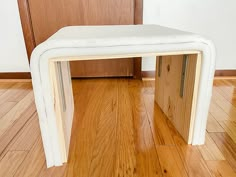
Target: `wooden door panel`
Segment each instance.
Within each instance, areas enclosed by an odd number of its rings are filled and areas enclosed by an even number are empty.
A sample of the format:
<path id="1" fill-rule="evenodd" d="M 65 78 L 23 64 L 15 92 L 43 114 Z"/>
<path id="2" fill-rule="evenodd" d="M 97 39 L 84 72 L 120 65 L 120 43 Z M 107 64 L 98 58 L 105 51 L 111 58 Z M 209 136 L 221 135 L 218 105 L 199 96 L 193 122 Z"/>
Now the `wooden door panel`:
<path id="1" fill-rule="evenodd" d="M 124 58 L 126 59 L 118 59 L 110 60 L 112 59 L 100 60 L 91 60 L 86 62 L 82 61 L 76 61 L 70 62 L 72 72 L 73 77 L 103 77 L 105 74 L 107 77 L 118 76 L 133 76 L 133 60 L 129 58 Z M 79 67 L 75 64 L 74 63 L 74 62 L 78 63 Z M 117 70 L 119 70 L 119 73 L 117 73 Z M 113 69 L 116 68 L 116 70 Z"/>
<path id="2" fill-rule="evenodd" d="M 135 7 L 134 0 L 49 0 L 29 0 L 29 5 L 35 41 L 37 45 L 44 41 L 62 27 L 74 25 L 107 25 L 130 24 L 134 24 L 134 19 Z M 132 58 L 127 59 L 107 60 L 88 61 L 72 62 L 70 63 L 71 67 L 72 77 L 100 77 L 104 76 L 108 77 L 115 76 L 133 76 L 133 69 L 134 63 Z"/>
<path id="3" fill-rule="evenodd" d="M 36 44 L 37 45 L 41 43 L 61 28 L 65 26 L 78 25 L 104 25 L 127 24 L 134 24 L 134 0 L 49 0 L 29 0 L 29 5 Z"/>
<path id="4" fill-rule="evenodd" d="M 19 9 L 26 47 L 28 56 L 30 62 L 30 56 L 34 47 L 44 41 L 62 27 L 72 25 L 106 25 L 129 24 L 142 24 L 143 0 L 49 0 L 51 1 L 43 0 L 18 0 Z M 106 76 L 129 76 L 132 74 L 136 78 L 141 78 L 141 58 L 134 59 L 130 59 L 99 61 L 91 62 L 96 65 L 91 67 L 97 69 L 97 77 Z M 88 76 L 93 75 L 96 70 L 92 70 L 90 65 L 86 62 L 73 62 L 72 67 L 72 76 L 77 77 L 80 75 L 84 77 L 85 72 Z M 111 72 L 106 74 L 102 75 L 101 70 Z M 87 71 L 83 68 L 86 67 L 88 71 L 92 71 L 92 73 L 86 72 Z M 105 63 L 103 65 L 98 62 Z"/>

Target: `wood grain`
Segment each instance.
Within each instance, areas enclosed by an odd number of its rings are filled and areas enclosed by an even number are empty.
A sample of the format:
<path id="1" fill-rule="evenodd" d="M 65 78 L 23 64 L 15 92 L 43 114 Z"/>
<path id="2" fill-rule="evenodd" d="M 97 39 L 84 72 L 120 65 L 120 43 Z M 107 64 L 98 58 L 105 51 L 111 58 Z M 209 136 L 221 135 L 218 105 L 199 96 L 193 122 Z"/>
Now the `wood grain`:
<path id="1" fill-rule="evenodd" d="M 172 136 L 170 132 L 170 130 L 166 122 L 164 114 L 160 108 L 156 106 L 154 99 L 153 94 L 149 94 L 147 93 L 145 94 L 144 95 L 144 99 L 145 107 L 147 111 L 149 121 L 152 132 L 154 139 L 156 145 L 174 145 L 173 137 Z"/>
<path id="2" fill-rule="evenodd" d="M 124 58 L 120 59 L 112 59 L 100 60 L 80 61 L 76 61 L 70 62 L 72 74 L 73 78 L 80 77 L 78 78 L 89 77 L 105 77 L 103 76 L 110 77 L 114 77 L 114 76 L 118 77 L 125 76 L 132 77 L 134 72 L 134 59 L 127 58 Z"/>
<path id="3" fill-rule="evenodd" d="M 235 93 L 235 89 L 234 91 L 235 86 L 231 83 L 223 80 L 215 80 L 214 82 L 215 90 L 216 90 L 227 100 L 233 105 L 236 106 Z"/>
<path id="4" fill-rule="evenodd" d="M 183 145 L 178 145 L 177 147 L 178 151 L 180 154 L 182 161 L 183 159 L 184 165 L 185 167 L 187 172 L 190 177 L 210 177 L 211 175 L 211 174 L 208 168 L 207 169 L 206 160 L 205 162 L 201 155 L 202 154 L 198 151 L 197 147 L 193 147 L 190 145 L 186 145 L 187 144 Z"/>
<path id="5" fill-rule="evenodd" d="M 41 177 L 68 177 L 111 176 L 115 177 L 128 176 L 155 176 L 159 177 L 168 176 L 211 177 L 234 177 L 236 170 L 236 144 L 227 131 L 223 130 L 218 127 L 222 122 L 212 117 L 210 121 L 214 120 L 214 125 L 211 132 L 209 131 L 206 138 L 206 144 L 200 147 L 196 146 L 187 145 L 171 122 L 165 115 L 154 101 L 154 92 L 155 81 L 143 81 L 128 79 L 82 79 L 80 80 L 73 80 L 73 89 L 75 105 L 75 115 L 73 124 L 68 163 L 60 167 L 55 167 L 47 169 L 45 159 L 39 128 L 38 119 L 35 106 L 33 101 L 27 106 L 18 106 L 22 108 L 21 113 L 16 120 L 6 129 L 5 133 L 0 136 L 0 176 L 8 177 L 12 176 Z M 220 109 L 229 115 L 230 105 L 234 108 L 233 104 L 218 92 L 219 95 L 213 94 L 213 102 L 218 105 L 215 109 Z M 20 95 L 24 92 L 19 88 L 19 93 L 15 90 L 10 91 L 10 87 L 5 89 L 4 93 L 14 93 L 19 96 L 14 97 L 17 105 L 21 102 L 24 105 L 27 101 L 22 101 L 32 92 L 30 87 L 28 93 L 23 97 Z M 226 83 L 220 82 L 221 86 L 235 87 L 232 80 Z M 223 124 L 234 123 L 233 119 L 223 119 Z M 6 114 L 14 115 L 14 107 Z M 11 100 L 12 97 L 5 96 L 5 100 Z M 27 87 L 28 83 L 23 83 L 22 88 Z M 230 129 L 233 134 L 235 129 Z M 221 99 L 227 102 L 220 102 Z"/>
<path id="6" fill-rule="evenodd" d="M 101 113 L 99 118 L 98 125 L 96 131 L 96 140 L 93 147 L 92 159 L 89 172 L 89 176 L 94 177 L 98 176 L 109 177 L 113 175 L 115 164 L 116 158 L 117 135 L 118 103 L 118 95 L 117 80 L 111 80 L 111 81 L 106 89 L 106 92 L 104 92 L 103 98 L 101 98 L 102 103 L 101 108 Z M 106 167 L 105 171 L 104 167 Z"/>
<path id="7" fill-rule="evenodd" d="M 208 132 L 225 132 L 225 131 L 219 123 L 211 114 L 211 113 L 208 114 L 207 125 L 207 129 L 206 127 L 207 131 Z"/>
<path id="8" fill-rule="evenodd" d="M 230 120 L 230 118 L 228 114 L 226 114 L 226 112 L 222 109 L 220 108 L 218 104 L 216 104 L 213 100 L 210 105 L 209 111 L 214 118 L 218 121 L 221 121 Z"/>
<path id="9" fill-rule="evenodd" d="M 214 142 L 208 134 L 206 134 L 205 143 L 205 144 L 198 147 L 205 161 L 206 160 L 225 160 L 225 158 Z"/>
<path id="10" fill-rule="evenodd" d="M 207 161 L 207 164 L 212 173 L 213 176 L 216 177 L 236 177 L 236 174 L 228 163 L 227 161 Z"/>
<path id="11" fill-rule="evenodd" d="M 7 91 L 0 95 L 0 105 L 4 104 L 2 103 L 11 102 L 17 102 L 21 100 L 23 100 L 21 99 L 27 95 L 31 90 L 32 92 L 32 87 L 31 83 L 26 83 L 28 84 L 22 83 L 16 83 L 9 88 L 12 88 L 7 90 Z"/>
<path id="12" fill-rule="evenodd" d="M 131 105 L 131 101 L 129 98 L 129 94 L 127 89 L 128 85 L 127 81 L 123 79 L 118 81 L 118 114 L 117 143 L 117 151 L 117 155 L 115 167 L 115 172 L 114 176 L 137 176 L 136 172 L 137 166 L 136 156 L 137 154 L 135 146 L 135 138 L 134 129 L 129 127 L 134 127 L 132 112 L 130 111 L 132 107 Z"/>
<path id="13" fill-rule="evenodd" d="M 75 96 L 75 107 L 79 109 L 75 109 L 75 115 L 73 124 L 71 141 L 70 148 L 70 152 L 68 162 L 68 164 L 74 164 L 68 166 L 66 173 L 67 176 L 81 176 L 85 177 L 89 176 L 89 172 L 91 163 L 91 159 L 93 158 L 93 146 L 96 140 L 98 123 L 101 112 L 102 103 L 103 99 L 102 100 L 106 87 L 107 89 L 108 82 L 104 81 L 105 82 L 97 81 L 92 79 L 87 81 L 81 89 L 75 88 L 81 93 Z M 76 150 L 80 149 L 80 151 Z"/>
<path id="14" fill-rule="evenodd" d="M 194 111 L 196 102 L 197 87 L 195 88 L 195 80 L 197 85 L 199 76 L 196 72 L 198 73 L 199 67 L 197 67 L 201 59 L 196 55 L 188 55 L 189 57 L 187 60 L 185 78 L 183 89 L 184 94 L 182 98 L 180 95 L 181 90 L 182 64 L 184 62 L 183 55 L 177 55 L 175 56 L 162 56 L 162 63 L 159 68 L 159 58 L 157 57 L 156 82 L 156 88 L 157 88 L 155 96 L 156 101 L 163 111 L 175 126 L 176 128 L 183 137 L 187 143 L 191 144 L 192 128 L 194 120 L 195 115 Z M 160 71 L 158 70 L 160 67 Z"/>
<path id="15" fill-rule="evenodd" d="M 45 158 L 42 143 L 41 137 L 39 137 L 36 141 L 34 145 L 27 155 L 24 160 L 21 164 L 19 168 L 17 170 L 15 174 L 15 176 L 20 177 L 37 177 L 39 174 L 44 164 L 45 160 Z"/>
<path id="16" fill-rule="evenodd" d="M 143 24 L 143 0 L 135 0 L 134 3 L 134 24 Z"/>
<path id="17" fill-rule="evenodd" d="M 15 105 L 12 110 L 3 116 L 0 120 L 0 136 L 18 119 L 24 112 L 26 108 L 27 108 L 31 105 L 34 100 L 33 92 L 31 90 L 31 92 L 27 94 L 24 98 Z"/>
<path id="18" fill-rule="evenodd" d="M 67 164 L 65 164 L 62 166 L 58 167 L 46 168 L 46 163 L 45 163 L 39 175 L 37 176 L 40 177 L 65 177 L 65 175 Z"/>
<path id="19" fill-rule="evenodd" d="M 19 13 L 20 15 L 22 28 L 24 36 L 25 43 L 28 57 L 29 62 L 30 61 L 30 57 L 33 50 L 36 46 L 35 39 L 33 31 L 32 21 L 31 18 L 29 5 L 28 0 L 18 0 Z"/>
<path id="20" fill-rule="evenodd" d="M 9 151 L 0 162 L 0 176 L 3 177 L 8 177 L 12 176 L 13 177 L 17 169 L 24 160 L 27 154 L 27 152 L 23 151 Z"/>
<path id="21" fill-rule="evenodd" d="M 7 152 L 4 150 L 8 149 L 9 144 L 10 144 L 19 132 L 24 126 L 26 123 L 36 111 L 35 104 L 33 103 L 31 103 L 31 105 L 25 109 L 18 119 L 9 127 L 7 129 L 4 134 L 0 136 L 0 155 L 1 153 L 0 158 L 6 153 L 3 152 Z M 5 124 L 4 122 L 1 123 Z"/>
<path id="22" fill-rule="evenodd" d="M 214 141 L 222 153 L 229 163 L 233 169 L 235 172 L 236 170 L 236 145 L 233 141 L 229 136 L 228 134 L 224 133 L 209 133 L 211 137 Z"/>
<path id="23" fill-rule="evenodd" d="M 31 117 L 30 120 L 28 120 L 24 126 L 18 133 L 11 142 L 8 149 L 11 151 L 29 151 L 33 146 L 35 142 L 40 136 L 40 132 L 39 125 L 38 116 L 35 112 Z"/>
<path id="24" fill-rule="evenodd" d="M 220 123 L 220 124 L 231 138 L 234 142 L 235 144 L 236 142 L 236 122 L 226 121 L 222 121 L 218 123 Z"/>
<path id="25" fill-rule="evenodd" d="M 37 1 L 28 0 L 32 22 L 34 34 L 36 45 L 37 45 L 44 41 L 58 30 L 64 26 L 81 25 L 101 25 L 130 24 L 134 24 L 134 0 L 121 0 L 117 2 L 116 0 L 109 0 L 93 1 L 83 0 L 77 1 L 73 0 L 65 1 L 64 0 L 59 2 L 54 0 L 48 1 L 45 0 Z"/>
<path id="26" fill-rule="evenodd" d="M 186 170 L 180 157 L 177 151 L 176 147 L 166 146 L 158 146 L 157 149 L 158 154 L 160 161 L 161 166 L 162 168 L 163 176 L 174 177 L 186 177 L 188 176 Z"/>
<path id="27" fill-rule="evenodd" d="M 7 113 L 15 106 L 17 102 L 7 102 L 1 105 L 0 114 L 0 119 Z"/>
<path id="28" fill-rule="evenodd" d="M 22 7 L 20 12 L 22 17 L 23 30 L 31 32 L 30 29 L 33 29 L 33 34 L 24 32 L 29 52 L 32 42 L 31 38 L 33 38 L 36 45 L 40 44 L 61 28 L 66 26 L 85 25 L 115 25 L 138 24 L 142 24 L 142 9 L 143 5 L 142 0 L 98 0 L 94 1 L 86 0 L 82 0 L 78 1 L 74 0 L 65 1 L 63 0 L 59 2 L 55 0 L 50 1 L 42 0 L 19 0 L 20 7 Z M 72 77 L 96 77 L 133 76 L 137 78 L 141 78 L 141 57 L 135 60 L 131 58 L 124 59 L 87 61 L 81 61 L 71 62 Z"/>
<path id="29" fill-rule="evenodd" d="M 0 95 L 1 95 L 8 90 L 9 90 L 10 87 L 14 84 L 16 83 L 6 82 L 5 80 L 4 82 L 0 84 Z"/>
<path id="30" fill-rule="evenodd" d="M 207 167 L 206 161 L 203 158 L 197 146 L 187 145 L 183 138 L 182 138 L 172 124 L 168 118 L 167 121 L 167 122 L 171 132 L 173 138 L 175 143 L 175 147 L 176 147 L 181 158 L 188 174 L 188 176 L 193 177 L 207 177 L 212 175 Z"/>
<path id="31" fill-rule="evenodd" d="M 136 161 L 137 161 L 137 165 L 136 172 L 137 176 L 141 177 L 145 176 L 160 177 L 162 176 L 162 171 L 159 162 L 157 153 L 155 147 L 154 139 L 153 138 L 152 133 L 148 119 L 148 116 L 146 111 L 145 106 L 144 100 L 142 94 L 143 85 L 142 81 L 137 82 L 133 80 L 129 80 L 129 86 L 128 84 L 129 92 L 129 96 L 131 101 L 133 118 L 134 122 L 135 137 L 135 141 L 137 154 Z"/>
<path id="32" fill-rule="evenodd" d="M 229 119 L 233 121 L 236 121 L 236 108 L 235 106 L 231 106 L 233 105 L 219 93 L 216 89 L 217 88 L 213 88 L 213 101 L 218 105 L 219 105 L 220 108 L 224 110 L 224 112 L 228 114 L 229 115 Z"/>
<path id="33" fill-rule="evenodd" d="M 134 0 L 134 24 L 143 24 L 143 0 Z M 142 58 L 140 57 L 133 59 L 133 77 L 136 79 L 142 79 Z"/>

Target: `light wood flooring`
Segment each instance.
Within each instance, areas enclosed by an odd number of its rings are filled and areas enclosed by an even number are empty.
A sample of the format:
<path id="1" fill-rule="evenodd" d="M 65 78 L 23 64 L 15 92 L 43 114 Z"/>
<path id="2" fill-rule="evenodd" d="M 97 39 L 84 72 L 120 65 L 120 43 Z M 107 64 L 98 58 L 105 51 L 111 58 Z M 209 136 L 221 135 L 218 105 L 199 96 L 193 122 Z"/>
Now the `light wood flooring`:
<path id="1" fill-rule="evenodd" d="M 157 105 L 154 102 L 154 81 L 140 81 L 128 79 L 83 79 L 81 80 L 73 80 L 73 85 L 75 104 L 75 112 L 69 158 L 68 163 L 60 167 L 55 167 L 48 169 L 46 167 L 37 114 L 34 102 L 32 87 L 30 82 L 0 82 L 0 177 L 104 177 L 179 177 L 236 177 L 236 80 L 215 80 L 214 84 L 212 101 L 210 107 L 205 145 L 199 146 L 186 145 L 183 140 L 176 131 Z"/>

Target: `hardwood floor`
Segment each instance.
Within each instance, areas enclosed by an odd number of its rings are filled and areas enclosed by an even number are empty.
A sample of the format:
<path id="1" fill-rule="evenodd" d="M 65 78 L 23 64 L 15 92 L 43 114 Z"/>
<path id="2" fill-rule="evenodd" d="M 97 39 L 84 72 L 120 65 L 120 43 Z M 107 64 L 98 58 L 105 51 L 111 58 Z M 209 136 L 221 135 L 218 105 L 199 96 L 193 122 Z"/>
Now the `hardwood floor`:
<path id="1" fill-rule="evenodd" d="M 37 112 L 35 107 L 31 83 L 29 82 L 0 82 L 0 177 L 113 177 L 194 177 L 236 177 L 236 80 L 214 80 L 213 96 L 210 108 L 207 128 L 206 143 L 201 146 L 196 146 L 186 145 L 183 140 L 169 121 L 160 109 L 154 102 L 154 81 L 142 81 L 127 79 L 83 79 L 81 80 L 73 80 L 73 85 L 75 104 L 75 114 L 72 132 L 72 136 L 68 163 L 60 167 L 46 168 L 45 160 L 38 122 Z"/>

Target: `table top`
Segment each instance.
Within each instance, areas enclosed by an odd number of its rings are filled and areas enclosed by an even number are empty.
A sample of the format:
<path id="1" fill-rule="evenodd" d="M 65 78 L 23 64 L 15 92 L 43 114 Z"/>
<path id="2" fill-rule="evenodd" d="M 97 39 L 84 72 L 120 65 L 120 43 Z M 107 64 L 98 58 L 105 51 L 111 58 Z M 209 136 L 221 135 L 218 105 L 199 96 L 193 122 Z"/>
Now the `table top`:
<path id="1" fill-rule="evenodd" d="M 157 25 L 106 25 L 104 26 L 71 26 L 65 27 L 61 29 L 49 38 L 47 41 L 54 41 L 69 42 L 73 42 L 77 44 L 78 47 L 78 42 L 82 46 L 104 46 L 125 45 L 130 45 L 162 43 L 162 42 L 167 43 L 171 43 L 175 41 L 182 42 L 189 41 L 193 41 L 201 36 L 195 34 L 165 27 Z"/>
<path id="2" fill-rule="evenodd" d="M 73 38 L 80 39 L 95 39 L 100 38 L 104 39 L 111 38 L 119 38 L 146 37 L 156 37 L 176 35 L 188 35 L 191 33 L 182 31 L 175 29 L 164 27 L 157 25 L 106 25 L 102 26 L 71 26 L 65 27 L 61 29 L 52 36 L 51 39 L 60 39 L 58 38 L 65 39 L 75 39 Z"/>

